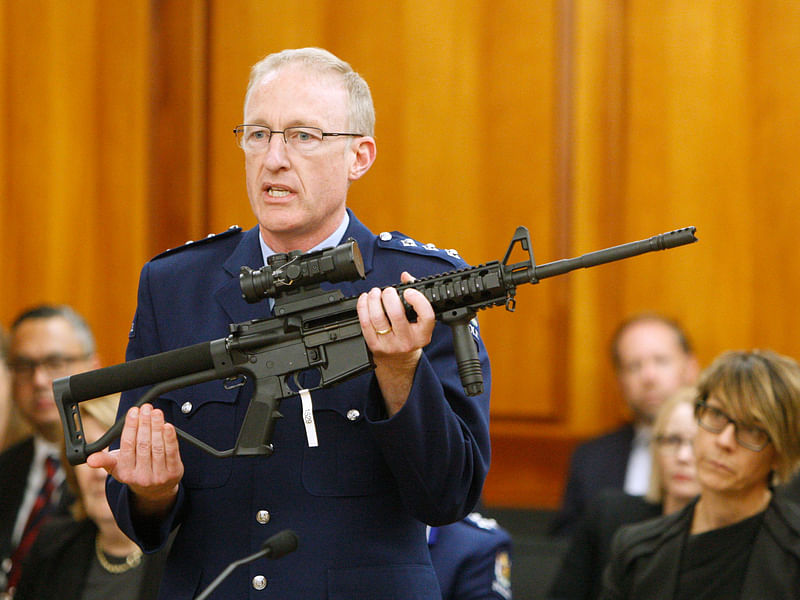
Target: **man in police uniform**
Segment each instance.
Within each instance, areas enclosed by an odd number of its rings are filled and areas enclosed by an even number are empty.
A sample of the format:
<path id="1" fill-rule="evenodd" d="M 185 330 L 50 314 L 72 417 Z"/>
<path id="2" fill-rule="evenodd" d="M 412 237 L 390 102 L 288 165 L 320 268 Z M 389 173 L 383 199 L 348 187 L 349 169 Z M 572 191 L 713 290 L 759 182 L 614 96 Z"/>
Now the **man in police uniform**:
<path id="1" fill-rule="evenodd" d="M 376 364 L 375 371 L 312 395 L 313 423 L 307 430 L 298 398 L 284 400 L 272 440 L 273 456 L 215 459 L 177 441 L 175 426 L 220 449 L 233 447 L 253 386 L 227 389 L 218 380 L 166 393 L 152 406 L 132 407 L 139 394 L 125 393 L 120 408 L 127 415 L 118 450 L 93 454 L 87 462 L 110 472 L 108 498 L 122 529 L 149 552 L 161 547 L 179 524 L 159 596 L 171 600 L 193 599 L 231 562 L 258 550 L 265 539 L 288 527 L 298 532 L 300 549 L 277 561 L 259 560 L 235 570 L 210 597 L 221 599 L 361 598 L 432 599 L 441 597 L 426 542 L 424 523 L 439 525 L 463 519 L 477 502 L 489 464 L 489 363 L 483 344 L 475 337 L 485 381 L 484 393 L 466 397 L 458 377 L 449 327 L 435 323 L 433 310 L 423 295 L 411 289 L 403 295 L 419 316 L 416 322 L 409 322 L 395 288 L 384 286 L 465 266 L 457 254 L 424 246 L 398 233 L 373 235 L 345 205 L 348 186 L 367 172 L 375 158 L 374 113 L 367 84 L 346 63 L 318 48 L 272 54 L 253 67 L 245 103 L 245 124 L 235 129 L 244 150 L 248 196 L 259 226 L 245 232 L 235 230 L 165 253 L 145 265 L 141 275 L 137 309 L 127 351 L 128 360 L 225 336 L 229 324 L 267 316 L 268 304 L 249 305 L 241 298 L 238 275 L 241 264 L 260 268 L 271 253 L 324 248 L 351 237 L 360 244 L 367 280 L 336 285 L 347 296 L 357 296 L 362 332 Z"/>
<path id="2" fill-rule="evenodd" d="M 455 523 L 445 526 L 428 528 L 428 540 L 432 561 L 438 577 L 443 600 L 511 600 L 511 560 L 512 540 L 510 534 L 498 525 L 495 519 L 486 518 L 476 512 Z"/>

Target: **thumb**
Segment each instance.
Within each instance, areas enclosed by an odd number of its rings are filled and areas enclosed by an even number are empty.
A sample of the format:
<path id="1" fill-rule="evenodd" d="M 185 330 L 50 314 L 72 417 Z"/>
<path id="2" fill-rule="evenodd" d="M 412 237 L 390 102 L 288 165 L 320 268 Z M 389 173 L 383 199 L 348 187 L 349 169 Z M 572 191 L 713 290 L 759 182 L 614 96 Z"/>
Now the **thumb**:
<path id="1" fill-rule="evenodd" d="M 110 451 L 105 449 L 103 450 L 89 455 L 86 460 L 86 464 L 94 468 L 104 468 L 110 475 L 117 464 L 118 460 L 118 450 Z"/>

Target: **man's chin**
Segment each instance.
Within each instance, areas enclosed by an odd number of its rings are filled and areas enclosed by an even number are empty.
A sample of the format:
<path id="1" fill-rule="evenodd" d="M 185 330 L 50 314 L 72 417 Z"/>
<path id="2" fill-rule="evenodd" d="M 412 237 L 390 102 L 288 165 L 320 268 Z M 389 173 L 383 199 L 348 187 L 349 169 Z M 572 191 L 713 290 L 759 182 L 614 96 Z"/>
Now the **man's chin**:
<path id="1" fill-rule="evenodd" d="M 39 423 L 36 424 L 35 428 L 40 435 L 49 441 L 60 444 L 63 440 L 63 428 L 60 420 L 56 421 L 51 421 Z"/>

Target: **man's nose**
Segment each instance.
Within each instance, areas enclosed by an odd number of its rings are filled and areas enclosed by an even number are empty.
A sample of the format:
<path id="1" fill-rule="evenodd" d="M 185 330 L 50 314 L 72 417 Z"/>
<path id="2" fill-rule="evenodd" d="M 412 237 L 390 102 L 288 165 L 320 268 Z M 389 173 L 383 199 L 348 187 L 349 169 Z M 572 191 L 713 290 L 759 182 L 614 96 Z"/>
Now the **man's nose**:
<path id="1" fill-rule="evenodd" d="M 267 145 L 264 155 L 264 162 L 268 169 L 273 170 L 277 170 L 288 167 L 290 163 L 288 155 L 288 148 L 282 133 L 278 132 L 273 132 Z"/>
<path id="2" fill-rule="evenodd" d="M 33 366 L 33 370 L 31 377 L 34 384 L 40 387 L 48 387 L 52 385 L 53 377 L 44 364 L 36 364 Z"/>

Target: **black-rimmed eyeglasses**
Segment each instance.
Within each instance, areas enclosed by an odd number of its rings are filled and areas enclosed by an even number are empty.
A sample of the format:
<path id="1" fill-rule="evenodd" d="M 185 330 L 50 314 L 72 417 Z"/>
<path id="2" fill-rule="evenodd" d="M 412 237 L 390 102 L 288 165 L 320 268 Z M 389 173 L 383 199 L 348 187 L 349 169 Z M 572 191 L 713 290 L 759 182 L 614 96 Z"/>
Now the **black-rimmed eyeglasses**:
<path id="1" fill-rule="evenodd" d="M 720 433 L 730 424 L 734 424 L 734 435 L 737 443 L 743 447 L 756 452 L 763 450 L 771 441 L 768 433 L 762 428 L 752 425 L 745 425 L 732 418 L 720 409 L 709 405 L 704 401 L 700 401 L 695 406 L 695 414 L 699 424 L 703 429 L 716 434 Z"/>
<path id="2" fill-rule="evenodd" d="M 362 137 L 362 134 L 354 133 L 325 132 L 320 128 L 303 126 L 288 127 L 281 131 L 273 130 L 263 125 L 249 124 L 241 124 L 233 129 L 238 145 L 247 152 L 259 152 L 265 150 L 269 145 L 273 134 L 282 134 L 285 144 L 292 149 L 302 152 L 312 152 L 320 147 L 325 137 Z"/>
<path id="3" fill-rule="evenodd" d="M 46 372 L 48 376 L 54 378 L 65 374 L 68 369 L 73 363 L 86 360 L 90 357 L 86 354 L 80 355 L 70 355 L 52 354 L 38 360 L 22 357 L 14 358 L 8 362 L 9 370 L 16 376 L 24 378 L 31 378 L 40 367 Z"/>

